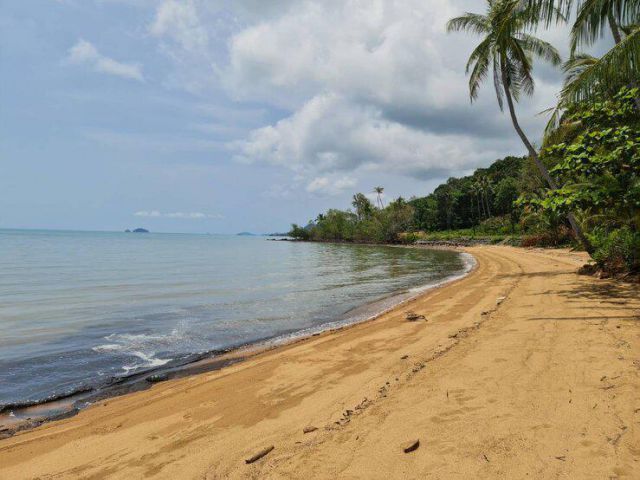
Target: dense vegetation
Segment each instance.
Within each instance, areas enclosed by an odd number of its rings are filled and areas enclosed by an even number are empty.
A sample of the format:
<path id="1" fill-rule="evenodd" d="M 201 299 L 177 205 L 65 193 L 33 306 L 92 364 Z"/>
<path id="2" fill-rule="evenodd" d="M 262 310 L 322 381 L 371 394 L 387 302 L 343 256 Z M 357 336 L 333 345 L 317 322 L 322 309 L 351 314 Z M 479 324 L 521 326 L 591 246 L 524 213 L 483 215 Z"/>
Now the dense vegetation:
<path id="1" fill-rule="evenodd" d="M 469 13 L 451 20 L 447 27 L 449 31 L 467 31 L 482 37 L 467 62 L 470 99 L 474 101 L 483 82 L 491 75 L 499 108 L 507 107 L 511 121 L 528 154 L 526 158 L 510 157 L 500 160 L 468 177 L 450 179 L 425 197 L 406 200 L 399 198 L 385 207 L 380 200 L 381 187 L 376 187 L 376 206 L 363 193 L 353 196 L 353 210 L 330 210 L 303 228 L 294 225 L 290 234 L 296 238 L 326 241 L 386 242 L 413 241 L 420 238 L 448 238 L 464 236 L 489 236 L 495 240 L 511 235 L 520 239 L 523 245 L 579 245 L 591 255 L 599 268 L 608 273 L 640 272 L 640 59 L 640 0 L 488 0 L 485 14 Z M 519 124 L 515 106 L 521 95 L 534 95 L 533 58 L 557 65 L 561 64 L 560 55 L 552 45 L 535 36 L 536 30 L 555 22 L 565 22 L 574 7 L 576 12 L 570 35 L 571 56 L 562 66 L 566 75 L 564 85 L 545 132 L 542 151 L 538 151 Z M 609 51 L 598 59 L 579 50 L 602 38 L 609 31 L 614 42 Z"/>
<path id="2" fill-rule="evenodd" d="M 405 199 L 401 197 L 384 206 L 379 196 L 373 201 L 363 193 L 356 193 L 352 199 L 352 208 L 347 210 L 332 209 L 318 216 L 305 227 L 294 225 L 289 235 L 301 239 L 319 241 L 392 243 L 409 242 L 421 239 L 449 239 L 463 237 L 492 239 L 498 241 L 510 236 L 518 239 L 523 235 L 541 235 L 563 227 L 556 213 L 548 214 L 540 209 L 521 206 L 515 202 L 521 195 L 539 192 L 544 181 L 535 174 L 535 166 L 525 157 L 507 157 L 495 162 L 489 167 L 476 170 L 473 175 L 461 178 L 451 178 L 436 188 L 434 192 L 424 197 Z M 555 232 L 547 242 L 556 244 L 568 241 L 572 237 Z"/>

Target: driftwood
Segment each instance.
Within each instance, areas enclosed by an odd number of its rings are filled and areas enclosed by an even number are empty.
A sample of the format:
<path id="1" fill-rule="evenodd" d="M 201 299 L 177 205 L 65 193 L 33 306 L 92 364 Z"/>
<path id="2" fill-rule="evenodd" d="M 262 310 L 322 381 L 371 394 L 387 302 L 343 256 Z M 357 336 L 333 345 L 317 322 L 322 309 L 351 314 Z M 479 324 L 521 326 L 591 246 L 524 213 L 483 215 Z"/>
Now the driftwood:
<path id="1" fill-rule="evenodd" d="M 272 445 L 270 446 L 265 448 L 249 458 L 245 460 L 245 464 L 250 464 L 262 458 L 272 451 L 275 447 Z"/>
<path id="2" fill-rule="evenodd" d="M 418 449 L 420 445 L 420 443 L 419 439 L 417 439 L 404 443 L 402 446 L 404 453 L 409 453 L 414 451 Z"/>

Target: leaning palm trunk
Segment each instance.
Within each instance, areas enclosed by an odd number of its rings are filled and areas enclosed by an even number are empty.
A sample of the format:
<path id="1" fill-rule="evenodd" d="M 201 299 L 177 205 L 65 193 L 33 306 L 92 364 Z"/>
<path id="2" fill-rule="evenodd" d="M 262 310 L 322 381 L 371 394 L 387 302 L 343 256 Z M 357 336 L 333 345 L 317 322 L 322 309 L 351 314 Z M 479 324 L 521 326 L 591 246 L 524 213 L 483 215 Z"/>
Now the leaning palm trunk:
<path id="1" fill-rule="evenodd" d="M 557 184 L 550 174 L 548 170 L 539 157 L 536 151 L 521 128 L 517 119 L 509 87 L 510 84 L 508 75 L 503 64 L 501 69 L 501 73 L 504 90 L 512 122 L 515 130 L 527 149 L 530 156 L 533 160 L 541 174 L 546 181 L 550 188 L 554 189 L 558 188 Z M 577 238 L 589 254 L 593 253 L 593 248 L 591 244 L 584 234 L 580 226 L 572 213 L 568 213 L 567 218 Z"/>

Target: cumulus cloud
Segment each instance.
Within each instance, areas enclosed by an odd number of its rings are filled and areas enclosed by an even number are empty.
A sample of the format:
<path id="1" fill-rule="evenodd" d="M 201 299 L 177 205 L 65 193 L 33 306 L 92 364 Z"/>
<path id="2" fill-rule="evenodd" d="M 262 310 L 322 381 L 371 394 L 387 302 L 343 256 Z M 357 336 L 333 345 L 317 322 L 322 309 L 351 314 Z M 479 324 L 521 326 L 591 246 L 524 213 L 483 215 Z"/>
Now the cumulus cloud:
<path id="1" fill-rule="evenodd" d="M 134 213 L 134 216 L 138 217 L 155 218 L 163 218 L 186 219 L 192 220 L 213 219 L 220 219 L 225 218 L 219 214 L 208 214 L 200 212 L 179 212 L 163 213 L 157 210 L 142 210 Z"/>
<path id="2" fill-rule="evenodd" d="M 257 0 L 236 0 L 231 3 L 213 0 L 162 0 L 156 10 L 150 33 L 160 39 L 175 64 L 184 88 L 191 91 L 203 88 L 213 78 L 217 89 L 221 85 L 232 98 L 254 105 L 269 105 L 272 121 L 254 129 L 242 140 L 228 143 L 235 159 L 244 162 L 263 162 L 291 169 L 314 194 L 322 189 L 317 179 L 357 178 L 361 172 L 404 175 L 423 180 L 461 174 L 508 154 L 524 154 L 524 149 L 513 131 L 508 117 L 499 111 L 489 81 L 475 105 L 470 105 L 464 69 L 466 61 L 477 40 L 467 34 L 446 34 L 446 20 L 465 11 L 479 11 L 485 7 L 469 0 L 276 0 L 268 2 Z M 544 119 L 535 115 L 553 104 L 560 85 L 560 72 L 538 67 L 537 92 L 533 100 L 523 99 L 518 108 L 521 123 L 535 142 L 541 133 Z M 566 31 L 555 31 L 541 35 L 566 42 Z"/>
<path id="3" fill-rule="evenodd" d="M 144 79 L 141 66 L 138 64 L 120 62 L 101 54 L 93 44 L 81 38 L 74 46 L 69 49 L 68 53 L 67 62 L 74 64 L 85 64 L 91 66 L 94 71 L 142 82 Z"/>
<path id="4" fill-rule="evenodd" d="M 336 195 L 346 190 L 351 189 L 357 184 L 356 180 L 346 176 L 337 178 L 323 177 L 317 177 L 310 181 L 306 187 L 306 192 L 326 195 Z"/>
<path id="5" fill-rule="evenodd" d="M 222 80 L 232 94 L 241 99 L 266 102 L 292 112 L 275 123 L 256 129 L 244 140 L 231 145 L 238 160 L 266 162 L 287 167 L 310 178 L 341 172 L 346 173 L 362 169 L 400 174 L 422 179 L 435 178 L 463 172 L 508 154 L 521 154 L 524 150 L 512 130 L 508 118 L 498 110 L 489 84 L 476 105 L 470 106 L 463 68 L 475 40 L 463 35 L 446 35 L 445 21 L 461 12 L 464 5 L 473 11 L 479 7 L 442 0 L 354 0 L 349 2 L 326 0 L 285 3 L 279 15 L 251 24 L 234 35 L 229 42 L 229 64 L 222 74 Z M 521 109 L 522 123 L 537 136 L 544 120 L 533 115 L 551 104 L 558 85 L 552 75 L 547 79 L 539 79 L 538 103 L 525 101 Z"/>
<path id="6" fill-rule="evenodd" d="M 387 119 L 380 109 L 370 105 L 354 103 L 349 99 L 333 94 L 315 96 L 291 116 L 276 123 L 253 131 L 247 140 L 234 143 L 233 148 L 238 151 L 238 159 L 246 162 L 263 161 L 287 167 L 300 172 L 330 173 L 335 172 L 351 172 L 360 168 L 382 172 L 388 171 L 421 178 L 437 177 L 473 166 L 478 166 L 487 155 L 495 156 L 509 150 L 511 142 L 496 138 L 488 140 L 474 139 L 460 133 L 434 133 Z"/>

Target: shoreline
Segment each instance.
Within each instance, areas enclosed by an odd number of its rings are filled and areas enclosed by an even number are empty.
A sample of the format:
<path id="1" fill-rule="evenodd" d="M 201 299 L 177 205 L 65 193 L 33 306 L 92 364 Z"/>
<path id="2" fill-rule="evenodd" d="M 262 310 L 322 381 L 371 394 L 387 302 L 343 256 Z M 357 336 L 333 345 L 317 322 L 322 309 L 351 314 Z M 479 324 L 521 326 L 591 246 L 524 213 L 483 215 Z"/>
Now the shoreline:
<path id="1" fill-rule="evenodd" d="M 179 361 L 119 377 L 114 377 L 106 384 L 93 387 L 82 387 L 74 391 L 38 401 L 29 401 L 4 405 L 0 410 L 0 440 L 10 437 L 18 433 L 34 429 L 46 423 L 53 422 L 75 416 L 85 409 L 98 402 L 151 389 L 154 384 L 220 370 L 237 363 L 245 361 L 261 353 L 295 344 L 317 336 L 334 333 L 364 323 L 372 321 L 417 299 L 432 290 L 445 287 L 473 273 L 477 266 L 477 260 L 458 246 L 448 245 L 422 245 L 383 245 L 396 247 L 456 251 L 462 256 L 465 266 L 463 271 L 449 276 L 437 282 L 411 288 L 405 291 L 393 292 L 386 296 L 356 307 L 344 313 L 338 318 L 316 326 L 226 348 L 200 353 L 194 353 Z M 366 311 L 373 309 L 374 314 L 354 319 L 352 312 L 362 310 Z"/>
<path id="2" fill-rule="evenodd" d="M 47 424 L 0 441 L 0 478 L 131 479 L 348 478 L 352 479 L 427 478 L 637 478 L 640 474 L 638 392 L 640 388 L 640 293 L 636 286 L 576 274 L 586 255 L 577 252 L 489 246 L 468 249 L 479 262 L 473 274 L 420 295 L 404 307 L 397 308 L 372 320 L 264 351 L 224 369 L 160 383 L 147 390 L 96 403 L 73 417 Z M 408 309 L 427 318 L 410 323 L 405 316 Z M 410 453 L 402 450 L 408 440 L 415 447 Z"/>

